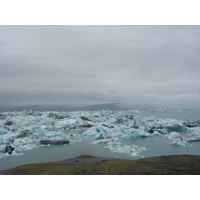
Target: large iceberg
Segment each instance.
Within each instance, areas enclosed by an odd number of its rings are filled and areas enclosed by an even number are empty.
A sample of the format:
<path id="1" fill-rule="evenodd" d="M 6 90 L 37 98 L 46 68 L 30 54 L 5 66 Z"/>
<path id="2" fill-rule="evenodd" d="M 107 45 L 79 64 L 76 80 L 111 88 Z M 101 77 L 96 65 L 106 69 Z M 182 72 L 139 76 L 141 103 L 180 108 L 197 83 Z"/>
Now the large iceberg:
<path id="1" fill-rule="evenodd" d="M 101 126 L 95 126 L 91 128 L 90 128 L 85 132 L 83 134 L 84 136 L 88 136 L 95 135 L 95 139 L 101 139 L 108 138 L 110 137 L 109 133 L 109 129 L 107 127 Z"/>

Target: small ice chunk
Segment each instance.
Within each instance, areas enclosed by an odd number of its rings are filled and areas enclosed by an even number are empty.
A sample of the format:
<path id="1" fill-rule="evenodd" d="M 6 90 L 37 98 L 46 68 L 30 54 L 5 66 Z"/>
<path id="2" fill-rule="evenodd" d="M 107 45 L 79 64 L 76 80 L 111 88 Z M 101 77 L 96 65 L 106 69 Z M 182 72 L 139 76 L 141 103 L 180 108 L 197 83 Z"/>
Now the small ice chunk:
<path id="1" fill-rule="evenodd" d="M 120 143 L 120 142 L 119 138 L 110 138 L 108 139 L 104 139 L 96 140 L 92 143 L 94 144 L 103 143 L 110 143 L 108 144 L 115 143 Z"/>
<path id="2" fill-rule="evenodd" d="M 184 140 L 173 140 L 171 143 L 171 145 L 178 146 L 182 146 L 187 147 L 185 146 L 190 146 L 188 142 Z"/>
<path id="3" fill-rule="evenodd" d="M 141 153 L 141 152 L 146 150 L 146 148 L 144 147 L 140 147 L 137 145 L 120 145 L 116 144 L 118 145 L 109 144 L 106 148 L 107 148 L 114 152 L 119 153 L 128 154 L 130 156 L 134 156 L 145 157 L 139 154 Z"/>
<path id="4" fill-rule="evenodd" d="M 2 157 L 15 156 L 19 156 L 24 154 L 22 153 L 17 153 L 15 150 L 11 153 L 13 154 L 10 154 L 6 153 L 1 155 Z"/>

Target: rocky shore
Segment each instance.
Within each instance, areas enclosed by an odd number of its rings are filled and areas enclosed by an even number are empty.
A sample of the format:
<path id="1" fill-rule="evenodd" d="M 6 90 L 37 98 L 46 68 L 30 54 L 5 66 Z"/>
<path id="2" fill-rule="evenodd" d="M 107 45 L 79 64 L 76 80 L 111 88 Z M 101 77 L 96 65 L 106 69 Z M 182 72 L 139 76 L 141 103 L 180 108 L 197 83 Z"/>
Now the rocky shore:
<path id="1" fill-rule="evenodd" d="M 129 160 L 117 159 L 109 158 L 95 157 L 88 155 L 83 155 L 81 156 L 61 161 L 55 162 L 44 163 L 23 165 L 12 169 L 1 171 L 0 174 L 9 175 L 200 175 L 200 156 L 188 155 L 173 155 L 167 156 L 151 157 L 135 160 Z"/>

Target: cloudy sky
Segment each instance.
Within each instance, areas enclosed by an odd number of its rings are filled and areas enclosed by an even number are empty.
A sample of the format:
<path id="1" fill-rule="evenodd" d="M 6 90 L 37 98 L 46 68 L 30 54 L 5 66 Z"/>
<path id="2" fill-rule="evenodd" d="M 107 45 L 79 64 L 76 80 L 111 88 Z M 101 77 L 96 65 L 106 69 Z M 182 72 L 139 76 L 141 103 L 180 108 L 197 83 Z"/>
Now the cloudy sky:
<path id="1" fill-rule="evenodd" d="M 56 105 L 63 104 L 91 104 L 124 102 L 133 103 L 158 103 L 162 104 L 177 103 L 191 104 L 200 102 L 200 26 L 0 26 L 0 105 L 31 105 L 52 104 Z"/>

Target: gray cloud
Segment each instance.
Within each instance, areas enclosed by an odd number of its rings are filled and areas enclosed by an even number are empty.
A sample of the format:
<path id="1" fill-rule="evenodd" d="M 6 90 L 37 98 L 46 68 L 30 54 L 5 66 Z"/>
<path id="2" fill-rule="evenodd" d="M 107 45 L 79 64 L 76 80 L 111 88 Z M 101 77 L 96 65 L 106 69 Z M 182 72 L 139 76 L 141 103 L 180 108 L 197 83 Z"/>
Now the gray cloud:
<path id="1" fill-rule="evenodd" d="M 152 103 L 198 103 L 200 99 L 199 78 L 200 66 L 200 59 L 199 55 L 200 49 L 200 26 L 0 26 L 0 103 L 3 104 L 65 104 L 72 103 L 76 104 L 87 103 L 108 103 L 115 102 Z"/>

